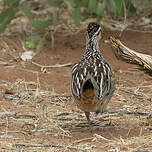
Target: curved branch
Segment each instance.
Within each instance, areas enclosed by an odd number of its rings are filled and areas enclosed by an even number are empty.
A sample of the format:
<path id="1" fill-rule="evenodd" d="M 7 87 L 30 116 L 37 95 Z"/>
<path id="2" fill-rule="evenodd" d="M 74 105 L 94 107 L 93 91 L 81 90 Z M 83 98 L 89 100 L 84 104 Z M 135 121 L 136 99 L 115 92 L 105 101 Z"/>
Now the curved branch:
<path id="1" fill-rule="evenodd" d="M 132 50 L 124 45 L 122 44 L 120 40 L 113 38 L 115 37 L 110 37 L 110 42 L 112 49 L 114 52 L 115 56 L 119 59 L 120 59 L 125 62 L 139 65 L 144 69 L 149 71 L 152 72 L 152 56 L 141 53 L 135 52 L 137 51 Z"/>

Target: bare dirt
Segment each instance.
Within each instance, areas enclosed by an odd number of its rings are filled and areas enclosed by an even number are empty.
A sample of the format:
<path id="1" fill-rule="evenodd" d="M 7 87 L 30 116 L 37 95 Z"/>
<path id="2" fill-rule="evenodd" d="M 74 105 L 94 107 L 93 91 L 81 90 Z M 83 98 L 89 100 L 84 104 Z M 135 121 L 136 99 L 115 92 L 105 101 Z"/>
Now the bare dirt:
<path id="1" fill-rule="evenodd" d="M 116 59 L 109 44 L 105 43 L 109 36 L 118 36 L 120 32 L 109 32 L 108 30 L 104 32 L 103 39 L 100 43 L 100 49 L 104 57 L 111 65 L 114 71 L 117 82 L 117 88 L 108 108 L 109 113 L 105 113 L 97 117 L 93 114 L 90 116 L 94 123 L 94 129 L 92 133 L 89 131 L 87 122 L 83 112 L 77 109 L 71 98 L 70 89 L 70 85 L 71 67 L 67 67 L 45 68 L 44 74 L 41 67 L 34 64 L 34 62 L 43 66 L 60 64 L 73 63 L 79 60 L 85 49 L 85 31 L 74 35 L 66 35 L 62 33 L 55 33 L 55 47 L 51 49 L 51 41 L 47 40 L 45 43 L 44 50 L 39 53 L 30 61 L 22 61 L 20 57 L 23 51 L 24 52 L 22 43 L 25 37 L 26 36 L 5 36 L 0 38 L 0 96 L 0 147 L 1 151 L 54 151 L 58 152 L 67 151 L 90 151 L 94 152 L 99 151 L 108 151 L 112 152 L 119 151 L 123 151 L 152 150 L 152 119 L 151 115 L 152 103 L 152 77 L 143 71 L 139 70 L 138 66 L 125 63 Z M 129 32 L 124 32 L 120 40 L 128 47 L 139 52 L 152 55 L 152 34 Z"/>

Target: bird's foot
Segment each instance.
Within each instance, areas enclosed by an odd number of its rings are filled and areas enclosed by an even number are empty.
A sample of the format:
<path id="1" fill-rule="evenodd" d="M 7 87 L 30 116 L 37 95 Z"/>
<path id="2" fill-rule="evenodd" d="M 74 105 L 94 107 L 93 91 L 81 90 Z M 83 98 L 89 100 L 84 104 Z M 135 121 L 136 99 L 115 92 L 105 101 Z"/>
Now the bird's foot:
<path id="1" fill-rule="evenodd" d="M 91 133 L 93 131 L 93 127 L 92 123 L 90 119 L 90 112 L 85 112 L 86 117 L 89 125 L 89 129 Z"/>

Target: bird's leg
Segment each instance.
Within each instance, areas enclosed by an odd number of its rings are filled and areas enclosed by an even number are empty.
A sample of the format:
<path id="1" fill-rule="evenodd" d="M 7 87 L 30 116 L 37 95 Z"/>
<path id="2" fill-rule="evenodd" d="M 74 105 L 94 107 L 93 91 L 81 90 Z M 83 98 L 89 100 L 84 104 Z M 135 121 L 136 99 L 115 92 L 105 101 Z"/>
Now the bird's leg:
<path id="1" fill-rule="evenodd" d="M 90 119 L 90 112 L 85 112 L 85 115 L 89 124 L 90 131 L 92 132 L 92 123 Z"/>

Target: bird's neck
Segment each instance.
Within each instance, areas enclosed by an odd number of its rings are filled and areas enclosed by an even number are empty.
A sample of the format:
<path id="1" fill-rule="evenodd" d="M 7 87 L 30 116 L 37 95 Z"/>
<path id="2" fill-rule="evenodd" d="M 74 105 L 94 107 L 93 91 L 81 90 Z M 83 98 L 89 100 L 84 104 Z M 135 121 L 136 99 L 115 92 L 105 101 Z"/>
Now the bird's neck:
<path id="1" fill-rule="evenodd" d="M 99 41 L 97 37 L 94 37 L 90 39 L 87 37 L 86 40 L 86 50 L 92 50 L 94 52 L 99 51 L 99 47 L 98 43 Z"/>

